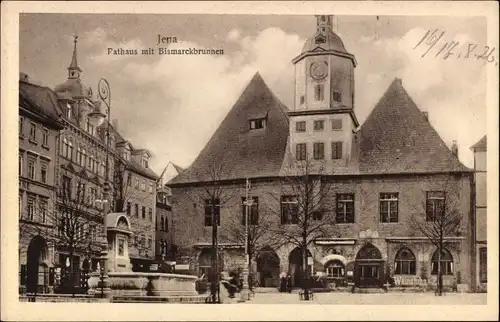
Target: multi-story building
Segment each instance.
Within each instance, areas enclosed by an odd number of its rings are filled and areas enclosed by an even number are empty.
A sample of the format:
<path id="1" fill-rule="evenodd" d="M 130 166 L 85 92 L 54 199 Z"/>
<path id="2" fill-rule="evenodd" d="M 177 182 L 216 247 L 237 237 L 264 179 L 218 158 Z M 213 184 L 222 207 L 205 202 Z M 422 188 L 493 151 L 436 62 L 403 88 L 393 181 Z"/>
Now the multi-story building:
<path id="1" fill-rule="evenodd" d="M 54 198 L 56 191 L 55 173 L 57 166 L 57 156 L 59 137 L 59 131 L 64 127 L 59 121 L 60 111 L 55 93 L 51 89 L 30 83 L 27 74 L 21 74 L 19 82 L 19 239 L 20 288 L 30 292 L 48 292 L 54 285 L 54 244 L 51 236 L 55 226 L 50 214 L 54 212 Z"/>
<path id="2" fill-rule="evenodd" d="M 156 209 L 156 258 L 160 261 L 175 261 L 175 249 L 172 222 L 172 212 L 170 200 L 171 192 L 169 188 L 160 184 L 157 192 Z"/>
<path id="3" fill-rule="evenodd" d="M 487 137 L 483 136 L 476 144 L 471 147 L 474 153 L 475 186 L 475 224 L 476 232 L 475 239 L 476 243 L 475 247 L 476 255 L 476 279 L 478 286 L 486 288 L 487 284 Z"/>
<path id="4" fill-rule="evenodd" d="M 30 292 L 37 286 L 37 276 L 41 275 L 38 284 L 45 286 L 72 285 L 85 287 L 85 275 L 81 274 L 96 269 L 102 248 L 106 246 L 103 221 L 104 202 L 110 202 L 109 212 L 126 212 L 130 217 L 135 238 L 129 240 L 128 250 L 132 269 L 138 271 L 148 270 L 155 256 L 155 224 L 157 175 L 149 167 L 151 156 L 148 150 L 135 148 L 117 132 L 117 127 L 105 122 L 95 128 L 88 115 L 96 110 L 102 110 L 101 103 L 93 94 L 91 88 L 83 85 L 81 78 L 82 70 L 77 63 L 77 40 L 75 36 L 72 58 L 68 70 L 68 79 L 53 90 L 28 83 L 26 75 L 20 81 L 20 152 L 19 156 L 20 186 L 20 237 L 21 285 L 28 284 Z M 104 200 L 103 190 L 109 181 L 110 200 Z"/>
<path id="5" fill-rule="evenodd" d="M 156 213 L 157 209 L 156 194 L 158 176 L 150 169 L 149 164 L 151 156 L 150 152 L 145 149 L 140 149 L 134 148 L 130 142 L 122 138 L 118 133 L 117 123 L 115 123 L 114 131 L 117 138 L 116 147 L 117 157 L 115 165 L 116 169 L 115 174 L 115 179 L 116 191 L 115 198 L 118 202 L 115 210 L 118 212 L 126 212 L 131 222 L 132 228 L 136 233 L 129 246 L 129 255 L 133 271 L 149 271 L 155 259 L 156 237 L 155 229 L 156 225 Z M 122 191 L 120 195 L 118 191 Z"/>
<path id="6" fill-rule="evenodd" d="M 355 112 L 354 69 L 357 64 L 355 57 L 347 51 L 341 39 L 332 30 L 332 17 L 317 15 L 317 30 L 293 61 L 295 68 L 295 103 L 292 111 L 278 100 L 259 75 L 255 75 L 192 165 L 167 184 L 172 190 L 175 241 L 179 248 L 178 262 L 190 265 L 191 272 L 199 275 L 209 273 L 212 266 L 212 227 L 217 223 L 219 264 L 226 271 L 244 266 L 244 241 L 234 234 L 240 233 L 246 206 L 246 179 L 250 179 L 253 204 L 249 208 L 251 225 L 269 232 L 280 232 L 284 235 L 297 234 L 282 244 L 275 244 L 271 235 L 261 240 L 260 252 L 253 256 L 252 269 L 261 285 L 275 286 L 280 272 L 290 272 L 296 285 L 303 273 L 303 254 L 296 241 L 301 239 L 298 204 L 307 198 L 291 184 L 300 179 L 314 186 L 313 195 L 322 201 L 307 219 L 324 232 L 321 237 L 308 240 L 306 269 L 311 273 L 320 272 L 332 279 L 346 279 L 380 281 L 390 273 L 398 285 L 411 285 L 436 281 L 439 266 L 446 284 L 471 282 L 470 223 L 471 171 L 459 162 L 456 147 L 449 149 L 432 126 L 427 113 L 420 110 L 404 88 L 402 79 L 395 79 L 375 106 L 366 121 L 360 126 Z M 435 218 L 447 215 L 450 201 L 454 201 L 453 214 L 460 214 L 460 225 L 445 237 L 446 247 L 439 257 L 436 247 L 411 222 L 436 222 Z M 332 222 L 325 222 L 325 217 L 333 218 Z"/>

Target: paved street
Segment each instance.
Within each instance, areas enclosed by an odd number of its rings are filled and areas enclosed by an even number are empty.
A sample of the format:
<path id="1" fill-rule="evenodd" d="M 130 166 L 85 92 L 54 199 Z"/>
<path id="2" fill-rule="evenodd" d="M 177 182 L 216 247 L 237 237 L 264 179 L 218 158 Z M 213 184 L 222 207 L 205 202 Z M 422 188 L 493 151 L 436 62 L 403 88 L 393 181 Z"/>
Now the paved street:
<path id="1" fill-rule="evenodd" d="M 266 293 L 257 293 L 253 299 L 246 303 L 259 304 L 324 304 L 355 305 L 363 304 L 372 305 L 438 305 L 442 304 L 447 305 L 487 305 L 487 293 L 448 293 L 441 297 L 433 295 L 435 293 L 397 293 L 375 294 L 330 293 L 316 293 L 312 301 L 300 301 L 298 294 Z"/>

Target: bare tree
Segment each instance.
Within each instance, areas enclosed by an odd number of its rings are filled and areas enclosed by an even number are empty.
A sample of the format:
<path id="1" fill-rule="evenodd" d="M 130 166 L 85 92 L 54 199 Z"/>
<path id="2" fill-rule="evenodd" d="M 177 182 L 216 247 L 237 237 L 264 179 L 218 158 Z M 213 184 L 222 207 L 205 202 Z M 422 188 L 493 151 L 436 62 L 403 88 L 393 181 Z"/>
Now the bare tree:
<path id="1" fill-rule="evenodd" d="M 220 209 L 226 207 L 231 208 L 231 203 L 234 202 L 234 197 L 239 193 L 239 189 L 226 182 L 227 178 L 231 177 L 233 166 L 224 155 L 221 156 L 214 156 L 210 157 L 206 160 L 204 168 L 200 169 L 194 173 L 197 182 L 199 182 L 199 188 L 193 190 L 193 192 L 189 197 L 193 202 L 205 211 L 205 220 L 211 220 L 204 224 L 212 226 L 212 267 L 210 297 L 212 303 L 220 303 L 219 292 L 219 283 L 220 273 L 218 247 L 218 227 L 220 224 Z"/>
<path id="2" fill-rule="evenodd" d="M 49 208 L 46 202 L 40 202 L 36 205 L 29 205 L 25 213 L 27 217 L 21 219 L 19 234 L 25 237 L 40 235 L 49 243 L 53 245 L 60 251 L 69 252 L 69 262 L 69 282 L 73 296 L 75 295 L 75 274 L 74 260 L 75 254 L 88 252 L 93 250 L 98 251 L 105 245 L 104 241 L 98 239 L 98 227 L 102 226 L 102 217 L 95 214 L 95 201 L 97 189 L 93 190 L 95 194 L 86 188 L 88 182 L 75 173 L 72 177 L 68 174 L 73 171 L 66 169 L 61 169 L 61 174 L 62 181 L 53 197 L 53 207 Z M 35 224 L 35 216 L 38 217 Z"/>
<path id="3" fill-rule="evenodd" d="M 462 233 L 461 224 L 463 215 L 460 210 L 460 199 L 467 197 L 460 194 L 463 188 L 462 176 L 459 174 L 447 174 L 443 180 L 428 180 L 426 186 L 432 187 L 432 191 L 425 191 L 426 198 L 423 203 L 414 207 L 413 208 L 407 221 L 407 226 L 414 231 L 423 235 L 431 243 L 437 247 L 438 260 L 437 267 L 437 295 L 443 295 L 443 289 L 442 255 L 445 254 L 445 249 L 452 246 L 450 237 L 460 236 Z"/>
<path id="4" fill-rule="evenodd" d="M 282 243 L 290 243 L 297 246 L 301 250 L 302 258 L 302 272 L 304 276 L 302 287 L 304 291 L 304 299 L 309 301 L 309 280 L 307 276 L 308 267 L 307 258 L 308 253 L 307 249 L 316 239 L 327 237 L 331 232 L 335 220 L 334 213 L 329 204 L 328 196 L 332 185 L 327 182 L 327 173 L 323 161 L 306 158 L 302 161 L 298 161 L 286 169 L 279 181 L 279 193 L 269 193 L 274 206 L 279 204 L 278 208 L 271 206 L 271 211 L 282 225 L 273 225 L 269 227 L 275 234 L 281 236 Z"/>
<path id="5" fill-rule="evenodd" d="M 280 234 L 278 234 L 274 231 L 268 228 L 275 224 L 275 218 L 267 213 L 263 207 L 259 210 L 258 199 L 254 198 L 253 203 L 249 208 L 248 219 L 247 226 L 245 226 L 246 208 L 247 206 L 243 204 L 246 200 L 242 197 L 241 214 L 231 214 L 229 220 L 225 222 L 228 232 L 227 238 L 230 242 L 244 245 L 247 241 L 247 251 L 249 263 L 249 285 L 251 289 L 253 286 L 251 267 L 251 262 L 268 247 L 272 249 L 278 248 L 282 245 L 283 241 Z M 247 227 L 247 236 L 245 236 L 245 228 Z"/>

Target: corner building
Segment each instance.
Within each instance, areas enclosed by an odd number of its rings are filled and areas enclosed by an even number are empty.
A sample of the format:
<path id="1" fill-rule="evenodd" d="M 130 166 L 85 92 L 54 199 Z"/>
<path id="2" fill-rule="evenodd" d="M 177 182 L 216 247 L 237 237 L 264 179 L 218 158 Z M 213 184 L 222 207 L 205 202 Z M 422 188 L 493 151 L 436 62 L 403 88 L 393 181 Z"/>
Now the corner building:
<path id="1" fill-rule="evenodd" d="M 332 30 L 332 17 L 321 15 L 317 18 L 317 31 L 306 42 L 301 53 L 292 61 L 295 67 L 295 102 L 293 110 L 288 108 L 276 98 L 259 74 L 255 75 L 192 165 L 166 184 L 172 189 L 172 205 L 175 241 L 179 248 L 178 263 L 188 264 L 192 273 L 199 275 L 209 272 L 212 237 L 211 211 L 192 200 L 214 181 L 231 196 L 219 204 L 218 251 L 222 270 L 242 269 L 244 262 L 244 242 L 235 241 L 234 221 L 241 222 L 246 177 L 252 182 L 251 196 L 256 202 L 251 209 L 258 214 L 259 222 L 275 218 L 265 223 L 284 230 L 293 229 L 294 222 L 283 219 L 287 214 L 287 196 L 271 197 L 281 193 L 276 184 L 298 163 L 308 160 L 317 165 L 311 176 L 322 182 L 319 188 L 329 192 L 320 208 L 334 214 L 335 223 L 325 227 L 328 233 L 308 246 L 308 272 L 322 274 L 331 280 L 383 280 L 386 274 L 393 276 L 397 285 L 407 286 L 436 283 L 438 268 L 438 254 L 434 245 L 421 233 L 409 225 L 410 217 L 416 213 L 423 219 L 438 214 L 444 207 L 445 199 L 453 199 L 462 221 L 455 234 L 446 237 L 447 247 L 440 260 L 446 286 L 458 283 L 473 285 L 475 280 L 471 270 L 473 246 L 471 199 L 472 171 L 459 162 L 456 147 L 449 149 L 429 122 L 428 114 L 419 109 L 405 90 L 401 79 L 394 80 L 375 106 L 364 124 L 360 125 L 355 113 L 354 70 L 357 64 L 355 56 L 347 51 L 342 41 Z M 252 269 L 261 286 L 276 286 L 281 271 L 290 273 L 296 286 L 302 275 L 300 249 L 291 243 L 285 245 L 264 247 L 265 252 L 256 254 L 252 261 Z M 217 178 L 209 175 L 211 164 L 219 165 L 220 174 Z M 280 209 L 281 217 L 273 217 L 268 209 Z"/>

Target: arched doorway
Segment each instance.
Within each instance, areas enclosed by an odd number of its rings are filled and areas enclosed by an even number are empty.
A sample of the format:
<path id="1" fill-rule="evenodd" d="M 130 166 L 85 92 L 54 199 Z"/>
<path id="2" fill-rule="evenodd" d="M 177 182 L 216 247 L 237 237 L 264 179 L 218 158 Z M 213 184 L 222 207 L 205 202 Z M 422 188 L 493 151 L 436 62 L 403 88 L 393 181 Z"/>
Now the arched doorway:
<path id="1" fill-rule="evenodd" d="M 47 246 L 46 242 L 44 238 L 38 235 L 36 236 L 30 241 L 27 252 L 27 272 L 26 289 L 28 293 L 41 293 L 45 292 L 48 285 L 48 267 L 44 262 L 47 256 Z"/>
<path id="2" fill-rule="evenodd" d="M 297 247 L 292 250 L 289 256 L 289 273 L 292 278 L 292 287 L 302 287 L 302 281 L 304 276 L 310 276 L 312 271 L 312 265 L 307 265 L 307 271 L 304 275 L 303 266 L 303 257 L 301 248 Z M 307 258 L 312 257 L 312 256 L 309 250 L 307 250 Z"/>
<path id="3" fill-rule="evenodd" d="M 384 262 L 382 258 L 381 252 L 372 243 L 367 243 L 361 248 L 357 254 L 355 262 L 355 268 L 354 275 L 355 285 L 361 287 L 383 286 L 384 280 Z"/>
<path id="4" fill-rule="evenodd" d="M 274 250 L 269 247 L 266 247 L 258 253 L 257 260 L 257 270 L 258 276 L 257 276 L 260 287 L 277 287 L 279 279 L 280 262 L 279 258 Z"/>

